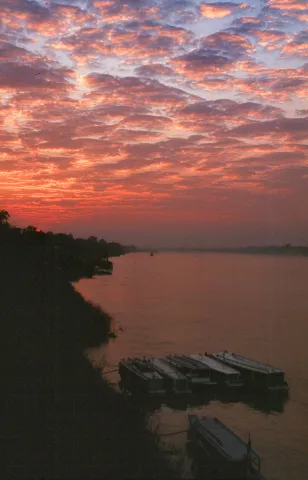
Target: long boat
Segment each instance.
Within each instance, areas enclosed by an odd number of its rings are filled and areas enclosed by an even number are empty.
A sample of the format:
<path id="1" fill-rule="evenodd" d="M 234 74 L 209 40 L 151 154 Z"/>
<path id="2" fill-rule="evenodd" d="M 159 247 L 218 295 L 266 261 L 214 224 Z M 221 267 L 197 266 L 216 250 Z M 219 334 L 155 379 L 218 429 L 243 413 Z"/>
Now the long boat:
<path id="1" fill-rule="evenodd" d="M 187 357 L 191 359 L 197 364 L 201 364 L 208 368 L 210 371 L 211 378 L 219 385 L 226 388 L 231 389 L 238 389 L 242 388 L 244 384 L 241 378 L 241 373 L 237 370 L 230 366 L 222 362 L 217 359 L 207 355 L 196 354 L 194 355 L 190 355 Z"/>
<path id="2" fill-rule="evenodd" d="M 177 370 L 175 367 L 162 358 L 144 357 L 147 361 L 160 375 L 164 377 L 165 381 L 165 385 L 167 390 L 177 394 L 182 393 L 191 393 L 190 383 L 188 378 Z"/>
<path id="3" fill-rule="evenodd" d="M 188 415 L 188 421 L 189 425 L 188 434 L 188 441 L 196 447 L 194 452 L 197 454 L 197 461 L 207 467 L 211 466 L 216 474 L 215 477 L 231 480 L 260 480 L 264 478 L 261 474 L 261 457 L 251 448 L 251 439 L 246 443 L 225 425 L 215 417 Z"/>
<path id="4" fill-rule="evenodd" d="M 169 363 L 175 367 L 179 372 L 188 377 L 192 387 L 217 387 L 217 381 L 214 381 L 211 377 L 211 370 L 205 365 L 200 362 L 196 362 L 192 359 L 187 356 L 183 355 L 169 355 L 164 359 Z"/>
<path id="5" fill-rule="evenodd" d="M 288 385 L 284 377 L 284 372 L 282 369 L 257 361 L 249 359 L 243 356 L 226 351 L 214 353 L 213 358 L 217 359 L 229 366 L 233 367 L 240 371 L 245 385 L 254 390 L 261 390 L 273 393 L 287 393 L 289 389 Z"/>
<path id="6" fill-rule="evenodd" d="M 148 362 L 141 359 L 136 359 L 128 358 L 120 361 L 119 366 L 119 373 L 121 378 L 121 382 L 123 386 L 131 391 L 156 395 L 165 395 L 164 379 Z"/>

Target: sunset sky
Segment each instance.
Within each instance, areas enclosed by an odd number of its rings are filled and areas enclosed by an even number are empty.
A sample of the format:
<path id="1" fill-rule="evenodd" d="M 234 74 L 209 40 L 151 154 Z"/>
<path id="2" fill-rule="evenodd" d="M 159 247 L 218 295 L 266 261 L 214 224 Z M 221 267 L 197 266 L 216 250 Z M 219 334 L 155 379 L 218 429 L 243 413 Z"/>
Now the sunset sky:
<path id="1" fill-rule="evenodd" d="M 236 2 L 208 2 L 193 0 L 43 0 L 38 1 L 0 0 L 2 24 L 0 51 L 0 206 L 11 213 L 13 223 L 19 226 L 34 225 L 41 229 L 87 236 L 92 235 L 139 246 L 230 246 L 280 243 L 308 244 L 308 9 L 306 0 L 279 0 Z"/>

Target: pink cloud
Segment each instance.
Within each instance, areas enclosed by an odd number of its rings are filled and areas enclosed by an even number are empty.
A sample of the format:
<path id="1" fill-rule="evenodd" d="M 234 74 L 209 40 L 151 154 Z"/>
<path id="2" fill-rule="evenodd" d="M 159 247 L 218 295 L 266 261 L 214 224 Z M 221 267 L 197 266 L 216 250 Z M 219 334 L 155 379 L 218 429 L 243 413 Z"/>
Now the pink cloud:
<path id="1" fill-rule="evenodd" d="M 226 2 L 202 3 L 200 7 L 189 1 L 156 2 L 155 6 L 132 0 L 85 2 L 83 9 L 75 2 L 49 3 L 44 7 L 36 2 L 4 1 L 4 34 L 0 44 L 0 54 L 3 66 L 0 75 L 0 87 L 3 100 L 0 104 L 0 197 L 25 221 L 33 216 L 44 225 L 76 225 L 83 219 L 108 215 L 114 218 L 115 229 L 128 224 L 138 230 L 138 223 L 150 214 L 158 225 L 195 226 L 202 220 L 219 225 L 247 223 L 252 228 L 246 203 L 253 207 L 253 215 L 262 225 L 262 216 L 268 197 L 274 203 L 276 214 L 283 206 L 291 219 L 287 199 L 308 207 L 304 194 L 307 183 L 307 66 L 301 65 L 306 57 L 307 41 L 301 21 L 306 15 L 301 1 L 271 0 L 268 9 L 255 16 L 247 17 L 248 5 Z M 215 19 L 216 34 L 207 34 L 207 19 Z M 198 32 L 198 19 L 205 27 L 202 35 Z M 229 16 L 236 14 L 231 24 Z"/>

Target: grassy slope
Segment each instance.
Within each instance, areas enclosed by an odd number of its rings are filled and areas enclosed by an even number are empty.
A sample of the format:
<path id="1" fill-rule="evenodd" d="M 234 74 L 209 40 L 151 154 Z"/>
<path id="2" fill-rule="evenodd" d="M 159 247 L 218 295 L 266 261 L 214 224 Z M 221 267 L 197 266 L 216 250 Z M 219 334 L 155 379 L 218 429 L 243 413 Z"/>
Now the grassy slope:
<path id="1" fill-rule="evenodd" d="M 0 260 L 1 341 L 0 350 L 2 377 L 5 384 L 0 397 L 1 410 L 5 411 L 4 424 L 0 434 L 4 457 L 2 479 L 48 478 L 76 479 L 113 478 L 164 478 L 177 476 L 163 456 L 154 437 L 146 431 L 144 417 L 137 408 L 111 389 L 91 367 L 82 354 L 85 347 L 101 342 L 110 325 L 108 316 L 85 301 L 61 275 L 58 271 L 44 265 L 44 255 L 37 253 L 19 256 L 2 252 Z"/>

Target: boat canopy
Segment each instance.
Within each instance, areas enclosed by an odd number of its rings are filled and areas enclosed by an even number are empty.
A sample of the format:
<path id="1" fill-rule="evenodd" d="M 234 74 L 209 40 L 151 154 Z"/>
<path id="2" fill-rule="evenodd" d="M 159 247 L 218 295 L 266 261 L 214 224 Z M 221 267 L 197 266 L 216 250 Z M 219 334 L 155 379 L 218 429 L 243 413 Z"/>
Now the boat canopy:
<path id="1" fill-rule="evenodd" d="M 199 417 L 196 415 L 188 415 L 189 422 L 192 427 L 198 430 L 200 434 L 204 437 L 204 440 L 209 441 L 225 456 L 230 460 L 234 462 L 241 462 L 247 458 L 248 452 L 248 445 L 225 425 L 215 417 Z M 261 460 L 258 454 L 252 449 L 250 449 L 250 456 L 255 458 L 259 464 Z"/>
<path id="2" fill-rule="evenodd" d="M 153 366 L 158 369 L 158 371 L 162 372 L 170 378 L 177 379 L 185 379 L 186 381 L 186 377 L 182 374 L 174 367 L 166 361 L 163 360 L 165 359 L 157 358 L 151 358 L 150 361 Z"/>
<path id="3" fill-rule="evenodd" d="M 138 359 L 137 361 L 134 359 L 129 359 L 125 360 L 122 360 L 119 365 L 120 367 L 125 368 L 134 374 L 146 379 L 162 379 L 162 376 L 149 365 L 141 360 Z"/>
<path id="4" fill-rule="evenodd" d="M 216 359 L 209 357 L 205 355 L 201 355 L 197 354 L 198 355 L 190 355 L 189 357 L 194 360 L 198 362 L 200 362 L 209 368 L 209 369 L 217 371 L 225 374 L 226 375 L 238 375 L 241 373 L 240 372 Z"/>
<path id="5" fill-rule="evenodd" d="M 249 359 L 240 355 L 234 354 L 231 352 L 223 351 L 225 352 L 220 352 L 213 354 L 214 357 L 235 367 L 242 368 L 248 370 L 257 372 L 269 375 L 275 373 L 284 373 L 282 369 L 275 367 L 269 365 L 261 362 Z"/>
<path id="6" fill-rule="evenodd" d="M 184 368 L 197 371 L 208 370 L 209 372 L 210 368 L 206 365 L 202 364 L 198 362 L 194 362 L 194 360 L 188 356 L 182 355 L 177 355 L 173 356 L 170 356 L 166 357 L 166 360 L 171 362 L 179 368 Z"/>

